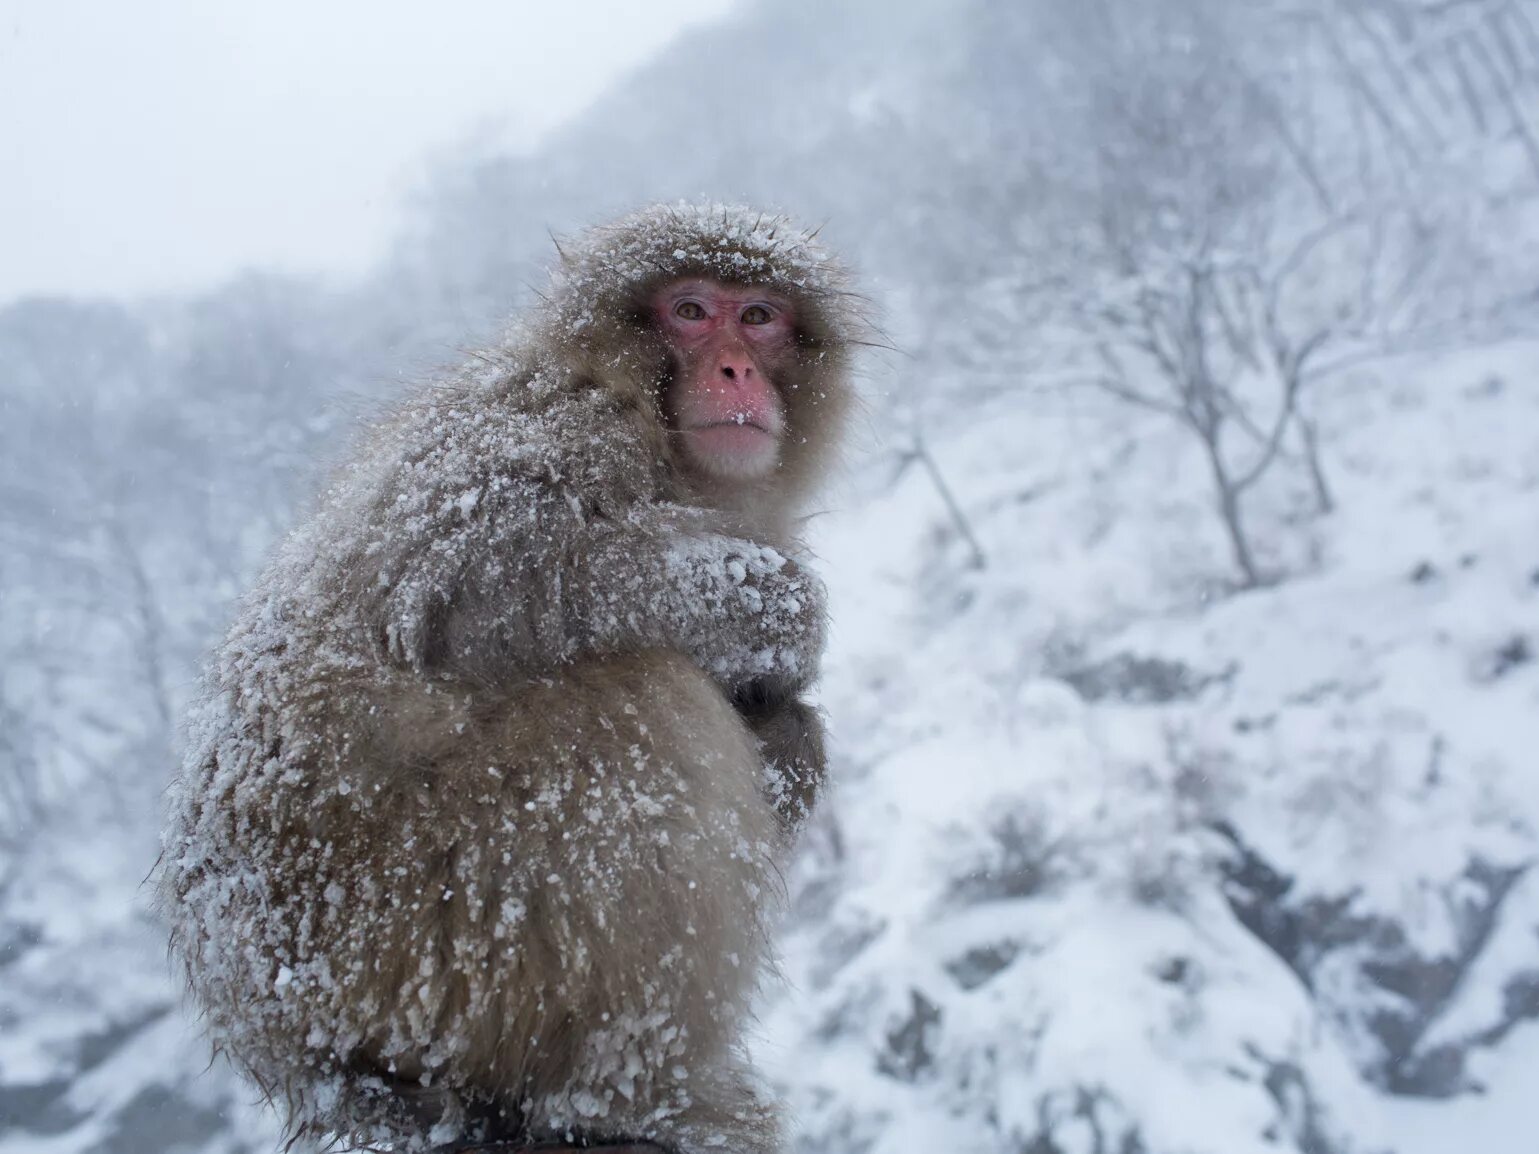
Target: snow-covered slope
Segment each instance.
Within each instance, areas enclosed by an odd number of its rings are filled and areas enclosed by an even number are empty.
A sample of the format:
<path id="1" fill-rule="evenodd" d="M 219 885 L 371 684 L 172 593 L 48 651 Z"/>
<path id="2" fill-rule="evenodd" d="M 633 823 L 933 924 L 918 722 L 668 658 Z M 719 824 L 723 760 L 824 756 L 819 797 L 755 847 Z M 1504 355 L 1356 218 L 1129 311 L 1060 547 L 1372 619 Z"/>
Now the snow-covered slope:
<path id="1" fill-rule="evenodd" d="M 806 1151 L 967 1149 L 1009 1151 L 1524 1151 L 1539 1037 L 1539 881 L 1528 872 L 1539 848 L 1539 346 L 1519 345 L 1402 365 L 1337 388 L 1323 404 L 1342 513 L 1304 526 L 1318 560 L 1312 571 L 1278 587 L 1214 599 L 1199 577 L 1223 565 L 1206 491 L 1163 425 L 1022 394 L 932 448 L 988 556 L 974 571 L 938 497 L 919 473 L 851 497 L 823 534 L 840 626 L 826 694 L 843 761 L 837 795 L 800 866 L 786 965 L 794 991 L 773 1008 L 766 1047 L 799 1111 Z"/>

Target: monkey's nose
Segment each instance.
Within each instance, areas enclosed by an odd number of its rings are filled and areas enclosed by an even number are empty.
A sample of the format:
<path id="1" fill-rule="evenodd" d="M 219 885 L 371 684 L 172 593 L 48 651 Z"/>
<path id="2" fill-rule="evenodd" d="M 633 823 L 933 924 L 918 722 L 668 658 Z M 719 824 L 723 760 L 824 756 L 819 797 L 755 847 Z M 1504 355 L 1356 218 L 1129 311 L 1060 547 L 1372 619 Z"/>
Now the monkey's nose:
<path id="1" fill-rule="evenodd" d="M 721 375 L 727 380 L 737 382 L 747 382 L 753 378 L 753 369 L 751 364 L 745 360 L 734 359 L 721 362 L 720 369 Z"/>

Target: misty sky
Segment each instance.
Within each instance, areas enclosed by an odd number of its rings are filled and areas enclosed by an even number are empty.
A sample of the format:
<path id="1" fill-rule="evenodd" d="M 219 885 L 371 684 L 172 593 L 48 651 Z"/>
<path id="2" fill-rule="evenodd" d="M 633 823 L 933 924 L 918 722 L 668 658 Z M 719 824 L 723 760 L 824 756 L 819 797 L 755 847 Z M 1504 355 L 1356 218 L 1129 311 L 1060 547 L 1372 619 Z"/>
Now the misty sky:
<path id="1" fill-rule="evenodd" d="M 346 274 L 364 268 L 390 237 L 402 197 L 436 152 L 467 138 L 525 147 L 592 100 L 603 88 L 685 28 L 722 15 L 734 0 L 581 0 L 557 5 L 520 0 L 442 0 L 432 6 L 403 0 L 274 0 L 231 4 L 204 0 L 4 0 L 0 5 L 0 304 L 30 292 L 130 295 L 206 287 L 245 265 Z"/>

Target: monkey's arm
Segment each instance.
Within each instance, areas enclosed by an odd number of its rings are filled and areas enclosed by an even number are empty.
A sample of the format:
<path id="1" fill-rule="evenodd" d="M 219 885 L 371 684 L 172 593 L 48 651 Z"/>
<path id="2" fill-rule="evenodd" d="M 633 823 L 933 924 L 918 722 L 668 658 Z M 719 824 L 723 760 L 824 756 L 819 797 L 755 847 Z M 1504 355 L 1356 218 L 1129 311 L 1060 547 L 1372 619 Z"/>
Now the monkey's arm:
<path id="1" fill-rule="evenodd" d="M 447 563 L 451 551 L 425 551 L 379 598 L 377 631 L 394 661 L 425 672 L 467 676 L 487 684 L 537 674 L 582 657 L 653 648 L 681 650 L 729 690 L 767 675 L 797 688 L 814 679 L 824 642 L 825 616 L 822 583 L 774 549 L 729 534 L 711 514 L 680 506 L 645 504 L 610 518 L 587 512 L 581 502 L 561 493 L 528 493 L 512 514 L 488 523 L 461 562 Z"/>

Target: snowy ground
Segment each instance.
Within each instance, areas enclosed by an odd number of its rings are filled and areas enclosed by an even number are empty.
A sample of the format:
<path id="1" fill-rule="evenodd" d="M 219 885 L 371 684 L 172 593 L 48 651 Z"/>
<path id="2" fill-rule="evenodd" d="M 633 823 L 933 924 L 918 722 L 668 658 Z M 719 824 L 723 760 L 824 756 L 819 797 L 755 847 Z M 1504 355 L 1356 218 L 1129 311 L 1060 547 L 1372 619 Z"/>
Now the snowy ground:
<path id="1" fill-rule="evenodd" d="M 853 496 L 821 535 L 839 618 L 826 695 L 842 761 L 840 788 L 796 879 L 798 917 L 786 941 L 791 993 L 772 1009 L 765 1050 L 798 1108 L 806 1150 L 1256 1151 L 1529 1151 L 1530 1090 L 1539 1074 L 1539 886 L 1526 872 L 1539 843 L 1539 348 L 1520 346 L 1385 368 L 1378 376 L 1332 385 L 1320 399 L 1340 512 L 1318 521 L 1295 516 L 1286 490 L 1255 510 L 1275 554 L 1305 557 L 1298 573 L 1277 587 L 1230 597 L 1213 585 L 1225 559 L 1195 461 L 1157 420 L 1135 426 L 1085 400 L 1008 400 L 933 447 L 989 556 L 974 573 L 935 493 L 915 470 L 890 489 Z"/>

